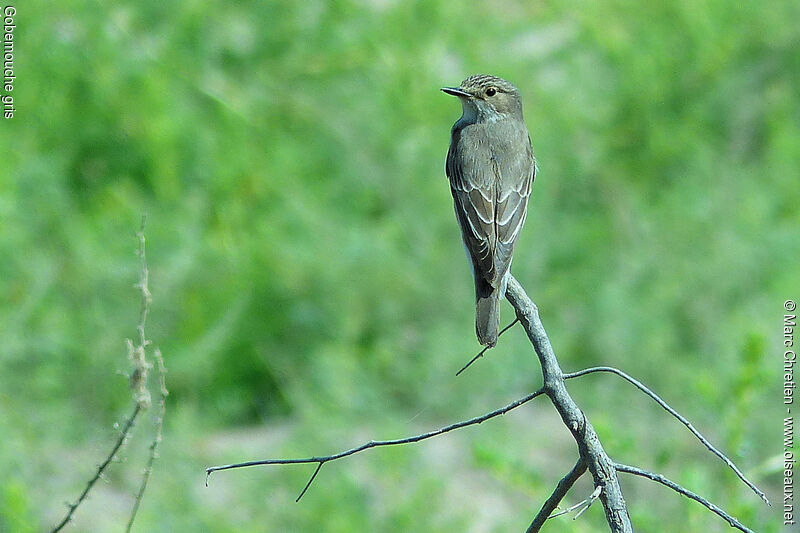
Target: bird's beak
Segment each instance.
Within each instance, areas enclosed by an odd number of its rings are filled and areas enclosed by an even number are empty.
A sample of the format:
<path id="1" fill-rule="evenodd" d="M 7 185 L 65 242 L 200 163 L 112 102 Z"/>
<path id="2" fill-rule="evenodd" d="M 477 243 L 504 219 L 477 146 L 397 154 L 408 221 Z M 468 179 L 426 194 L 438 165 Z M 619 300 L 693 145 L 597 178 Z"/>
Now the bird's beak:
<path id="1" fill-rule="evenodd" d="M 464 91 L 458 88 L 452 87 L 445 87 L 440 89 L 447 94 L 460 97 L 467 98 L 471 98 L 472 96 L 471 94 Z"/>

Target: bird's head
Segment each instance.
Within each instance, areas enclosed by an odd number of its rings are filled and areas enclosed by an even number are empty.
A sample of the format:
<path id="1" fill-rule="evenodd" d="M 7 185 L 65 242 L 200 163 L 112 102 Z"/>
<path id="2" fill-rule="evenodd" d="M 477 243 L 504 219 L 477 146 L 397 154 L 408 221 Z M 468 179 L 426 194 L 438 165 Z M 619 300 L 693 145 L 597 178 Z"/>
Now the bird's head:
<path id="1" fill-rule="evenodd" d="M 467 78 L 457 87 L 447 87 L 440 89 L 445 93 L 459 97 L 463 106 L 464 117 L 476 122 L 486 122 L 511 117 L 517 117 L 522 118 L 522 108 L 519 90 L 511 83 L 501 78 L 490 75 L 474 75 Z"/>

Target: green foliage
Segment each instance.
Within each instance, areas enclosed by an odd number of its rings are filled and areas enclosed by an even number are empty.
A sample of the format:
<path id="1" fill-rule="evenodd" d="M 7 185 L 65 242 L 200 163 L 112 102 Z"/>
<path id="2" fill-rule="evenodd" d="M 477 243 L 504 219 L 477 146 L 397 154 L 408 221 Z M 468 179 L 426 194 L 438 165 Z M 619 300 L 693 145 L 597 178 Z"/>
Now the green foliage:
<path id="1" fill-rule="evenodd" d="M 0 531 L 6 531 L 20 533 L 31 533 L 37 530 L 37 521 L 30 507 L 30 503 L 24 485 L 17 479 L 14 478 L 5 480 L 0 495 Z"/>
<path id="2" fill-rule="evenodd" d="M 376 438 L 409 434 L 488 411 L 538 387 L 539 370 L 525 337 L 516 330 L 457 381 L 452 375 L 474 352 L 472 289 L 443 170 L 449 130 L 461 109 L 437 89 L 480 71 L 507 77 L 520 87 L 540 169 L 513 270 L 537 303 L 565 369 L 604 363 L 621 367 L 651 386 L 750 471 L 777 454 L 779 404 L 765 393 L 778 384 L 781 302 L 800 286 L 799 257 L 800 55 L 797 3 L 670 2 L 491 3 L 413 2 L 98 2 L 73 1 L 18 6 L 16 116 L 0 128 L 0 339 L 0 428 L 15 435 L 0 450 L 0 467 L 14 474 L 0 495 L 0 525 L 14 531 L 55 521 L 64 500 L 74 497 L 114 437 L 110 428 L 127 408 L 125 338 L 134 336 L 137 317 L 135 230 L 146 212 L 153 303 L 148 332 L 165 354 L 170 392 L 164 443 L 137 525 L 143 531 L 482 531 L 523 529 L 555 482 L 575 463 L 573 447 L 549 444 L 551 429 L 502 438 L 478 440 L 445 468 L 423 450 L 373 451 L 366 457 L 327 466 L 299 506 L 290 502 L 310 473 L 296 467 L 218 474 L 207 491 L 201 484 L 204 466 L 241 459 L 320 454 Z M 612 376 L 591 376 L 569 383 L 617 460 L 657 467 L 745 519 L 757 531 L 776 531 L 777 519 L 662 411 Z M 724 523 L 690 502 L 637 482 L 653 499 L 631 497 L 632 517 L 644 529 L 724 531 Z M 95 509 L 78 510 L 78 529 L 119 530 L 138 480 L 136 467 L 101 490 Z M 554 531 L 602 529 L 599 505 L 574 524 L 548 526 Z M 546 473 L 527 462 L 535 454 L 565 469 Z M 469 491 L 452 488 L 472 475 L 494 479 Z M 778 477 L 757 479 L 777 499 Z M 146 416 L 135 438 L 147 440 Z M 36 464 L 20 469 L 19 454 Z"/>

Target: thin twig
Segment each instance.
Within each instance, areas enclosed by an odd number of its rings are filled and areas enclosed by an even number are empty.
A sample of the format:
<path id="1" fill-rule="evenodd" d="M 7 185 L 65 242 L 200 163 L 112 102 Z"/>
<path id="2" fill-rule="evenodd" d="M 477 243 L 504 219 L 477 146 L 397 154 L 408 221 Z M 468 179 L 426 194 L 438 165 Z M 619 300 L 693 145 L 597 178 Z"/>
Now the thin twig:
<path id="1" fill-rule="evenodd" d="M 150 342 L 146 337 L 145 328 L 150 304 L 152 300 L 149 288 L 149 271 L 146 259 L 146 243 L 144 231 L 146 223 L 146 217 L 142 216 L 141 226 L 137 234 L 139 246 L 137 253 L 141 260 L 139 282 L 135 285 L 141 295 L 140 318 L 137 327 L 138 337 L 138 343 L 135 347 L 132 342 L 128 340 L 129 355 L 133 368 L 130 378 L 130 384 L 133 391 L 135 400 L 145 409 L 149 408 L 151 404 L 151 397 L 147 385 L 148 372 L 153 367 L 146 359 L 146 349 Z"/>
<path id="2" fill-rule="evenodd" d="M 152 301 L 151 294 L 149 290 L 149 271 L 146 258 L 146 241 L 144 232 L 146 225 L 146 216 L 142 215 L 140 230 L 136 233 L 139 244 L 139 248 L 137 252 L 140 258 L 140 279 L 137 287 L 141 292 L 140 320 L 136 330 L 139 332 L 139 342 L 140 346 L 145 346 L 149 344 L 145 334 L 145 328 L 149 306 Z"/>
<path id="3" fill-rule="evenodd" d="M 577 520 L 586 510 L 591 507 L 594 502 L 598 499 L 602 491 L 602 486 L 597 486 L 590 496 L 580 504 L 585 504 L 578 512 L 573 518 L 573 520 Z"/>
<path id="4" fill-rule="evenodd" d="M 208 486 L 208 479 L 213 472 L 224 470 L 263 465 L 288 464 L 303 464 L 318 463 L 317 469 L 297 499 L 297 502 L 302 497 L 315 478 L 321 467 L 324 463 L 340 459 L 371 448 L 407 444 L 417 442 L 468 426 L 478 424 L 490 419 L 504 414 L 545 393 L 543 389 L 540 389 L 501 408 L 474 418 L 449 425 L 433 431 L 410 437 L 400 439 L 377 441 L 371 441 L 360 446 L 332 455 L 306 458 L 302 459 L 273 459 L 244 462 L 220 466 L 214 466 L 206 469 L 206 486 Z"/>
<path id="5" fill-rule="evenodd" d="M 155 422 L 155 434 L 152 442 L 150 446 L 150 453 L 139 490 L 136 497 L 126 529 L 126 533 L 130 532 L 132 527 L 150 478 L 154 461 L 157 456 L 157 449 L 162 439 L 162 434 L 163 422 L 166 410 L 166 398 L 169 393 L 166 387 L 166 370 L 160 349 L 156 348 L 154 351 L 154 357 L 157 362 L 160 389 L 159 402 L 159 410 Z"/>
<path id="6" fill-rule="evenodd" d="M 632 384 L 641 391 L 650 397 L 664 409 L 688 428 L 703 445 L 718 457 L 752 490 L 768 505 L 771 505 L 765 494 L 741 472 L 739 468 L 724 454 L 715 447 L 684 417 L 646 386 L 634 378 L 622 371 L 613 367 L 602 366 L 590 368 L 564 375 L 564 379 L 570 379 L 597 372 L 604 372 L 616 374 Z"/>
<path id="7" fill-rule="evenodd" d="M 136 345 L 129 339 L 126 340 L 128 348 L 128 357 L 133 367 L 130 378 L 130 384 L 134 397 L 134 408 L 132 413 L 126 420 L 121 434 L 107 457 L 74 504 L 68 504 L 68 513 L 58 525 L 53 529 L 53 533 L 60 531 L 71 519 L 77 508 L 81 505 L 96 482 L 103 477 L 105 471 L 123 444 L 130 435 L 137 417 L 144 410 L 150 407 L 151 398 L 147 385 L 147 375 L 151 366 L 146 359 L 146 347 L 151 343 L 146 337 L 145 329 L 151 296 L 148 286 L 149 274 L 146 259 L 144 231 L 147 217 L 142 216 L 140 229 L 136 234 L 139 246 L 137 252 L 140 258 L 139 282 L 135 285 L 141 295 L 140 315 L 137 327 L 138 341 Z M 130 530 L 150 474 L 152 464 L 156 451 L 157 442 L 151 448 L 151 455 L 127 529 Z M 156 439 L 161 441 L 161 422 L 163 418 L 163 398 L 166 392 L 163 363 L 160 352 L 157 352 L 161 382 L 162 398 L 161 411 L 157 420 Z"/>
<path id="8" fill-rule="evenodd" d="M 580 509 L 578 513 L 572 518 L 575 520 L 581 516 L 599 497 L 602 490 L 602 486 L 597 486 L 590 496 L 566 509 L 560 511 L 549 516 L 548 519 L 552 519 L 572 512 L 577 509 Z"/>
<path id="9" fill-rule="evenodd" d="M 579 458 L 577 462 L 569 473 L 568 473 L 560 480 L 551 496 L 547 499 L 538 513 L 526 531 L 526 533 L 538 533 L 544 524 L 576 481 L 586 472 L 587 468 L 586 464 L 583 458 Z"/>
<path id="10" fill-rule="evenodd" d="M 104 472 L 108 466 L 113 460 L 116 454 L 127 438 L 134 425 L 136 419 L 142 408 L 138 402 L 134 404 L 133 411 L 126 421 L 117 441 L 104 461 L 99 465 L 95 474 L 88 482 L 85 488 L 77 500 L 74 504 L 68 504 L 68 512 L 61 522 L 51 531 L 55 533 L 62 530 L 63 527 L 70 522 L 75 511 L 81 505 L 96 482 L 102 477 Z"/>
<path id="11" fill-rule="evenodd" d="M 635 467 L 621 464 L 615 464 L 615 469 L 620 472 L 623 472 L 647 478 L 653 481 L 660 483 L 689 498 L 696 501 L 728 522 L 730 526 L 746 533 L 754 533 L 754 531 L 746 527 L 737 520 L 709 501 L 661 475 Z"/>
<path id="12" fill-rule="evenodd" d="M 547 519 L 552 519 L 569 513 L 587 504 L 590 498 L 586 498 L 578 503 L 560 511 L 550 515 Z"/>
<path id="13" fill-rule="evenodd" d="M 294 502 L 299 502 L 302 497 L 306 492 L 314 480 L 321 469 L 323 462 L 320 462 L 312 475 Z"/>
<path id="14" fill-rule="evenodd" d="M 152 300 L 149 288 L 149 272 L 146 255 L 146 242 L 144 230 L 147 218 L 143 215 L 140 230 L 136 233 L 139 244 L 138 254 L 140 258 L 140 278 L 137 287 L 141 293 L 140 321 L 137 330 L 139 334 L 139 344 L 133 352 L 135 354 L 132 358 L 134 365 L 131 382 L 134 392 L 136 401 L 145 408 L 149 408 L 151 399 L 147 381 L 148 373 L 152 366 L 146 359 L 146 348 L 150 343 L 145 334 L 145 326 L 150 304 Z M 159 408 L 155 421 L 155 428 L 153 440 L 149 448 L 150 452 L 142 478 L 126 528 L 126 533 L 130 532 L 137 514 L 151 475 L 153 464 L 157 455 L 157 450 L 162 438 L 162 431 L 166 405 L 165 400 L 168 393 L 166 386 L 166 370 L 161 352 L 157 347 L 153 354 L 157 362 L 159 381 Z"/>
<path id="15" fill-rule="evenodd" d="M 480 351 L 467 363 L 455 374 L 458 376 L 463 372 L 470 366 L 478 359 L 484 355 L 485 353 L 491 346 L 486 346 Z M 512 322 L 505 327 L 498 333 L 498 337 L 499 337 L 508 330 L 516 324 L 520 320 L 516 317 Z"/>

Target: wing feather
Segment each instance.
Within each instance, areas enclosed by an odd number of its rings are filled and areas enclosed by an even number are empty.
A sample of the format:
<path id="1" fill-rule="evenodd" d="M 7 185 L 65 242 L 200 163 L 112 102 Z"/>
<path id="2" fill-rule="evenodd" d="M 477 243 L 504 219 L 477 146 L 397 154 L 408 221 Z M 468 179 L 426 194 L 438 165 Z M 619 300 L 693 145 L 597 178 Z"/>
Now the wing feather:
<path id="1" fill-rule="evenodd" d="M 457 218 L 461 227 L 463 240 L 472 260 L 476 278 L 480 276 L 493 287 L 500 287 L 510 266 L 515 243 L 527 215 L 527 205 L 535 172 L 535 166 L 529 137 L 516 138 L 513 134 L 502 137 L 503 141 L 490 146 L 483 127 L 469 126 L 463 129 L 454 129 L 446 165 L 446 170 L 450 183 Z"/>
<path id="2" fill-rule="evenodd" d="M 478 143 L 477 150 L 456 149 L 461 138 L 461 131 L 453 130 L 453 137 L 447 159 L 446 170 L 450 182 L 456 216 L 461 228 L 464 244 L 473 263 L 473 270 L 476 277 L 482 277 L 491 283 L 495 277 L 493 257 L 496 241 L 494 180 L 481 171 L 490 156 L 487 143 Z"/>

